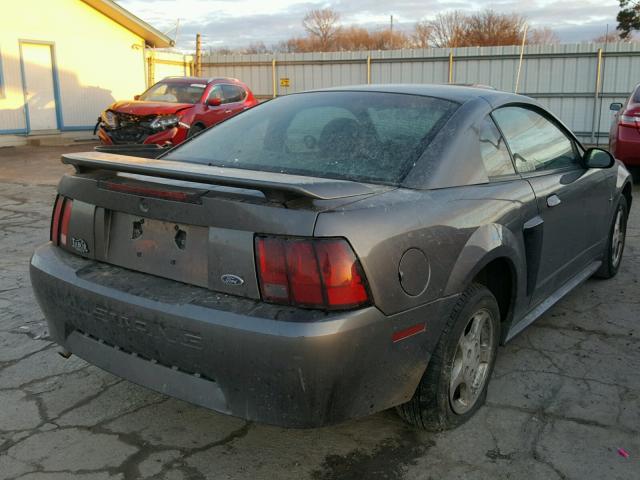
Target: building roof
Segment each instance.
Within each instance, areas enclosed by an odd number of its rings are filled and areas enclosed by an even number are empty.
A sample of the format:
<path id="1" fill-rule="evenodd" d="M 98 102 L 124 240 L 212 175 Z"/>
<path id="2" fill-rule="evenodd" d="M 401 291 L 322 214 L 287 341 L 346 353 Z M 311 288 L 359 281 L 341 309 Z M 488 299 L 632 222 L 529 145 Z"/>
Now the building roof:
<path id="1" fill-rule="evenodd" d="M 174 42 L 170 38 L 117 4 L 111 0 L 82 0 L 87 4 L 122 26 L 141 37 L 152 47 L 161 48 L 173 46 Z"/>

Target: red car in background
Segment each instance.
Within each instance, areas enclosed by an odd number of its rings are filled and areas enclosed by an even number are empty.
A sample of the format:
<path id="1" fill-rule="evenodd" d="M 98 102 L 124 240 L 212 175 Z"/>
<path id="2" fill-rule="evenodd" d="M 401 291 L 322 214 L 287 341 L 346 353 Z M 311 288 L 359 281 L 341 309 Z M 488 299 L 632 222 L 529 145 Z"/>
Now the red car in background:
<path id="1" fill-rule="evenodd" d="M 616 112 L 611 128 L 609 136 L 609 145 L 611 153 L 629 167 L 640 167 L 640 85 L 638 85 L 624 104 L 620 103 L 612 103 L 609 109 Z"/>
<path id="2" fill-rule="evenodd" d="M 109 106 L 100 116 L 96 129 L 101 142 L 106 145 L 145 144 L 167 147 L 179 144 L 189 137 L 236 114 L 259 103 L 248 87 L 239 80 L 231 78 L 216 78 L 210 79 L 191 77 L 168 77 L 155 84 L 132 101 L 118 101 Z"/>

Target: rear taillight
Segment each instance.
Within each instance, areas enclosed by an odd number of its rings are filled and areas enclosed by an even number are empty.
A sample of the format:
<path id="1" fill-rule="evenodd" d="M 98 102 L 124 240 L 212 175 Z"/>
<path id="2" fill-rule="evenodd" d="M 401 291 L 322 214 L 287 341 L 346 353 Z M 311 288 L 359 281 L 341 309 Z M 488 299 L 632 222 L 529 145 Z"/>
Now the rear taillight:
<path id="1" fill-rule="evenodd" d="M 361 266 L 350 245 L 343 239 L 310 239 L 257 236 L 255 242 L 258 275 L 262 299 L 269 302 L 312 308 L 331 309 L 348 309 L 362 306 L 370 303 L 370 298 Z"/>
<path id="2" fill-rule="evenodd" d="M 56 245 L 61 245 L 66 246 L 68 243 L 68 234 L 73 202 L 74 201 L 59 195 L 56 199 L 54 206 L 51 224 L 50 239 Z"/>
<path id="3" fill-rule="evenodd" d="M 62 207 L 64 201 L 64 197 L 57 195 L 52 214 L 52 217 L 50 231 L 50 240 L 56 245 L 58 244 L 59 230 Z"/>
<path id="4" fill-rule="evenodd" d="M 627 114 L 621 114 L 619 118 L 619 124 L 622 126 L 640 127 L 640 116 L 638 116 Z"/>

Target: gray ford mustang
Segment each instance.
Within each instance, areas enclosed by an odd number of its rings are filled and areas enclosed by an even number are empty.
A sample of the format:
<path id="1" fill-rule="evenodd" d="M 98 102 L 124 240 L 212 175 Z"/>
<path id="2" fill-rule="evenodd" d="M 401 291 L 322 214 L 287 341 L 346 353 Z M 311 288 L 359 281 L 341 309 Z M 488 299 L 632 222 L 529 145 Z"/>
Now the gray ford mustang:
<path id="1" fill-rule="evenodd" d="M 467 420 L 483 404 L 499 344 L 505 343 L 588 277 L 614 277 L 621 263 L 632 188 L 628 171 L 604 150 L 584 148 L 554 116 L 527 97 L 479 88 L 417 85 L 377 85 L 292 94 L 259 105 L 200 134 L 155 160 L 91 152 L 65 155 L 62 162 L 75 166 L 75 173 L 61 178 L 53 211 L 50 242 L 37 249 L 31 261 L 31 282 L 54 339 L 65 355 L 74 354 L 106 370 L 141 385 L 218 411 L 252 420 L 292 427 L 320 426 L 394 407 L 407 422 L 425 429 L 449 429 Z"/>

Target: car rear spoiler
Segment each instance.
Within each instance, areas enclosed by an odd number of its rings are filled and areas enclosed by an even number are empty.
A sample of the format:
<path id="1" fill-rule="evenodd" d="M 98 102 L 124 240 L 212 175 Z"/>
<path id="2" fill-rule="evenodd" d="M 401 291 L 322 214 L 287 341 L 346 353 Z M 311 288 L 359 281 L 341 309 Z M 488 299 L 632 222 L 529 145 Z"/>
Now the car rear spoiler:
<path id="1" fill-rule="evenodd" d="M 74 166 L 77 173 L 84 173 L 92 171 L 103 170 L 166 178 L 199 183 L 257 190 L 262 192 L 268 200 L 282 202 L 301 197 L 326 200 L 370 194 L 391 188 L 350 181 L 249 170 L 204 165 L 200 164 L 167 160 L 150 159 L 96 152 L 62 154 L 62 163 Z"/>

